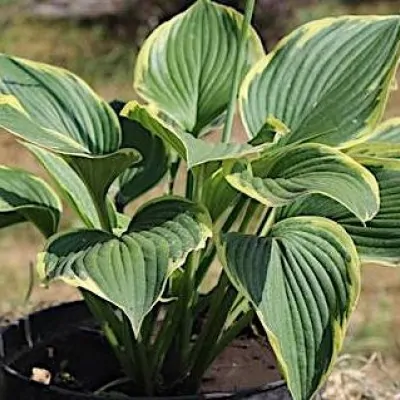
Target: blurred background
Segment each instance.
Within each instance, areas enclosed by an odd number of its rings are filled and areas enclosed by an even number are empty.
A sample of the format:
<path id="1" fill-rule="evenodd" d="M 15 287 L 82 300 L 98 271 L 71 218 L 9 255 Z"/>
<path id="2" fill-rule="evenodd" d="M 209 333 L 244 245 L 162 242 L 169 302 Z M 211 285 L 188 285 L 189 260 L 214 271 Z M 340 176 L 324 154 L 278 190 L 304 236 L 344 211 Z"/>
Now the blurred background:
<path id="1" fill-rule="evenodd" d="M 129 100 L 135 97 L 132 87 L 132 78 L 135 55 L 144 39 L 154 27 L 191 5 L 194 0 L 0 0 L 0 52 L 11 54 L 64 67 L 81 76 L 101 95 L 108 100 L 119 99 Z M 363 266 L 363 289 L 359 306 L 353 318 L 345 349 L 350 356 L 344 356 L 332 378 L 332 393 L 327 392 L 326 398 L 339 400 L 356 399 L 400 399 L 400 270 L 371 266 Z M 30 284 L 33 275 L 31 265 L 43 244 L 41 237 L 32 227 L 24 224 L 0 231 L 0 315 L 19 315 L 47 305 L 77 298 L 75 291 L 60 284 L 53 285 L 49 288 L 40 288 L 36 282 L 30 294 Z M 279 39 L 297 26 L 314 19 L 345 14 L 398 14 L 400 10 L 400 0 L 258 0 L 254 23 L 266 48 L 270 50 Z M 29 154 L 5 132 L 0 131 L 0 164 L 22 167 L 46 177 L 44 173 Z M 400 92 L 392 92 L 386 117 L 400 116 Z M 64 227 L 70 227 L 77 223 L 74 216 L 68 209 L 62 223 Z M 245 0 L 225 0 L 219 2 L 241 9 Z M 346 389 L 335 391 L 335 386 L 346 385 Z"/>

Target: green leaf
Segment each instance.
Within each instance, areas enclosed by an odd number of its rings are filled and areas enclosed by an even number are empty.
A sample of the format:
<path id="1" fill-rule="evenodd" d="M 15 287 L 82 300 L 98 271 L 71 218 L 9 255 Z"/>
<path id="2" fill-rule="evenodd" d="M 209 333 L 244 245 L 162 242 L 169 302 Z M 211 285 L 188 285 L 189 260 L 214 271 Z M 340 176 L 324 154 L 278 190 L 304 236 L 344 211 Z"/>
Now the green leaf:
<path id="1" fill-rule="evenodd" d="M 299 217 L 286 220 L 274 225 L 268 237 L 259 237 L 229 232 L 223 239 L 222 256 L 226 270 L 236 288 L 247 297 L 254 307 L 278 359 L 289 388 L 295 400 L 309 400 L 316 391 L 331 369 L 344 338 L 348 319 L 356 303 L 360 289 L 360 276 L 359 261 L 354 244 L 343 228 L 337 224 L 324 218 L 312 217 Z"/>
<path id="2" fill-rule="evenodd" d="M 120 119 L 123 136 L 122 147 L 137 149 L 143 157 L 141 161 L 123 172 L 119 179 L 119 191 L 116 196 L 116 203 L 119 209 L 123 209 L 128 203 L 156 185 L 165 175 L 168 170 L 169 162 L 169 156 L 164 144 L 160 138 L 141 126 L 139 123 L 129 120 L 122 116 Z"/>
<path id="3" fill-rule="evenodd" d="M 269 117 L 261 128 L 261 129 L 249 143 L 253 145 L 260 145 L 264 143 L 271 142 L 277 142 L 281 137 L 290 133 L 290 129 L 280 121 L 273 117 Z"/>
<path id="4" fill-rule="evenodd" d="M 143 319 L 161 297 L 164 286 L 171 272 L 183 265 L 189 253 L 204 247 L 207 239 L 211 236 L 211 222 L 206 210 L 192 202 L 181 198 L 165 197 L 147 204 L 133 217 L 127 230 L 120 236 L 98 230 L 80 230 L 67 233 L 54 237 L 38 257 L 38 270 L 42 280 L 60 279 L 68 283 L 85 289 L 110 302 L 120 308 L 127 316 L 131 322 L 134 333 L 138 336 Z"/>
<path id="5" fill-rule="evenodd" d="M 138 152 L 133 149 L 122 149 L 114 153 L 105 156 L 89 157 L 85 155 L 79 156 L 64 156 L 65 159 L 85 183 L 90 190 L 92 196 L 97 204 L 101 204 L 105 201 L 105 197 L 111 185 L 126 169 L 134 164 L 141 159 Z"/>
<path id="6" fill-rule="evenodd" d="M 309 23 L 297 29 L 279 43 L 275 50 L 254 66 L 244 80 L 240 93 L 240 110 L 249 137 L 253 138 L 258 134 L 268 118 L 274 118 L 281 121 L 291 132 L 280 139 L 281 144 L 308 142 L 315 142 L 335 146 L 344 147 L 358 141 L 373 130 L 382 116 L 395 72 L 400 52 L 400 16 L 359 16 L 344 16 L 337 18 L 329 18 Z"/>
<path id="7" fill-rule="evenodd" d="M 69 165 L 63 158 L 49 151 L 28 143 L 23 143 L 41 164 L 53 180 L 59 191 L 68 203 L 78 214 L 86 225 L 92 228 L 100 228 L 101 226 L 97 212 L 87 188 L 75 171 Z"/>
<path id="8" fill-rule="evenodd" d="M 118 118 L 108 104 L 97 96 L 84 82 L 74 75 L 62 69 L 18 58 L 0 54 L 0 126 L 4 128 L 23 140 L 63 156 L 85 182 L 97 203 L 101 204 L 110 184 L 129 166 L 140 160 L 140 156 L 135 149 L 124 150 L 120 148 L 122 139 Z M 102 171 L 108 174 L 102 176 Z"/>
<path id="9" fill-rule="evenodd" d="M 372 220 L 362 224 L 355 218 L 343 207 L 327 198 L 316 195 L 310 196 L 281 209 L 276 216 L 278 220 L 300 215 L 314 215 L 323 216 L 334 220 L 343 226 L 352 238 L 363 261 L 368 262 L 375 262 L 381 264 L 392 266 L 396 266 L 400 265 L 400 169 L 371 168 L 379 184 L 381 203 L 378 214 Z"/>
<path id="10" fill-rule="evenodd" d="M 134 88 L 144 99 L 153 104 L 177 123 L 184 130 L 197 136 L 203 128 L 210 124 L 226 110 L 229 99 L 239 44 L 243 17 L 233 9 L 208 0 L 198 0 L 192 7 L 162 25 L 151 34 L 142 47 L 137 59 L 134 81 Z M 251 30 L 247 43 L 246 63 L 243 71 L 243 75 L 264 53 L 261 43 L 255 31 Z"/>
<path id="11" fill-rule="evenodd" d="M 38 228 L 46 237 L 50 236 L 56 232 L 58 227 L 62 206 L 60 201 L 51 188 L 44 181 L 33 175 L 23 171 L 0 166 L 0 228 L 8 226 L 19 222 L 30 221 L 35 224 Z"/>
<path id="12" fill-rule="evenodd" d="M 107 103 L 101 99 L 79 78 L 65 70 L 47 65 L 6 55 L 0 53 L 0 125 L 23 139 L 42 147 L 44 147 L 59 153 L 102 155 L 118 151 L 121 141 L 121 134 L 117 117 Z"/>
<path id="13" fill-rule="evenodd" d="M 400 144 L 400 118 L 392 118 L 380 124 L 370 137 L 368 138 L 367 142 L 374 143 L 385 143 Z"/>
<path id="14" fill-rule="evenodd" d="M 158 117 L 151 108 L 138 104 L 135 100 L 126 104 L 121 114 L 132 120 L 137 122 L 145 128 L 162 139 L 166 143 L 174 149 L 182 159 L 183 158 L 187 163 L 189 169 L 208 162 L 221 160 L 234 159 L 247 156 L 250 157 L 255 157 L 265 146 L 254 147 L 249 144 L 227 143 L 212 143 L 193 137 L 192 135 L 181 130 L 177 127 L 167 124 L 167 122 Z"/>
<path id="15" fill-rule="evenodd" d="M 203 196 L 202 201 L 207 208 L 214 222 L 221 216 L 240 198 L 241 194 L 228 183 L 226 179 L 226 171 L 222 168 L 217 168 L 213 170 L 209 167 L 210 171 L 206 170 L 205 174 L 206 178 L 204 183 L 202 195 Z"/>
<path id="16" fill-rule="evenodd" d="M 355 145 L 346 150 L 346 153 L 362 164 L 376 167 L 383 166 L 390 168 L 400 168 L 400 118 L 393 118 L 382 123 L 365 142 Z"/>
<path id="17" fill-rule="evenodd" d="M 314 193 L 318 193 L 333 199 L 344 206 L 362 221 L 367 221 L 374 217 L 379 209 L 379 188 L 373 175 L 365 168 L 338 150 L 323 145 L 313 144 L 305 144 L 289 147 L 268 153 L 262 158 L 254 162 L 246 168 L 241 167 L 226 177 L 227 181 L 236 189 L 270 207 L 279 207 L 289 204 L 302 197 Z"/>
<path id="18" fill-rule="evenodd" d="M 372 143 L 366 142 L 352 147 L 345 152 L 358 162 L 364 165 L 377 167 L 381 166 L 385 166 L 389 167 L 391 166 L 395 168 L 400 166 L 400 144 L 393 143 L 375 142 Z"/>

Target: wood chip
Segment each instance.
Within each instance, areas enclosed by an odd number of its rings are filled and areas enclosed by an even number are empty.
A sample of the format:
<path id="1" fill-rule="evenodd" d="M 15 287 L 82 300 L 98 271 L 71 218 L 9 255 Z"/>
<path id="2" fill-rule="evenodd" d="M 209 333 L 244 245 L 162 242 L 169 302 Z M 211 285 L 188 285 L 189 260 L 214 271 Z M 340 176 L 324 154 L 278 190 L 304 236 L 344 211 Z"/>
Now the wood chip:
<path id="1" fill-rule="evenodd" d="M 36 382 L 41 383 L 47 385 L 49 385 L 51 381 L 51 374 L 48 370 L 40 368 L 33 368 L 32 370 L 32 374 L 30 379 Z"/>

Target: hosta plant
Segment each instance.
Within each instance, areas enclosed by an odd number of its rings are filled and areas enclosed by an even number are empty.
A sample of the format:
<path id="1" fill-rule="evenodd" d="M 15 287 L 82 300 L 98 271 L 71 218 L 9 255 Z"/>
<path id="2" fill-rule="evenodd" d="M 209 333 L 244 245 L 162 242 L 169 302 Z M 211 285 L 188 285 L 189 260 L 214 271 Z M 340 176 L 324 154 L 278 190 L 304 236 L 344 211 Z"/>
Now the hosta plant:
<path id="1" fill-rule="evenodd" d="M 100 323 L 127 376 L 133 381 L 137 394 L 154 395 L 195 393 L 206 370 L 216 357 L 246 327 L 258 321 L 273 348 L 281 371 L 295 400 L 311 398 L 327 376 L 342 345 L 348 323 L 360 292 L 360 264 L 362 259 L 396 266 L 400 259 L 400 122 L 394 119 L 378 128 L 394 78 L 400 51 L 400 16 L 347 16 L 325 19 L 305 24 L 283 39 L 271 53 L 265 54 L 255 31 L 249 25 L 254 1 L 248 0 L 244 17 L 236 11 L 209 0 L 198 0 L 191 8 L 154 30 L 137 55 L 133 86 L 143 102 L 113 103 L 114 110 L 75 75 L 62 69 L 3 54 L 0 58 L 0 125 L 18 138 L 43 165 L 61 196 L 77 213 L 84 227 L 57 233 L 62 203 L 46 182 L 26 172 L 5 167 L 0 168 L 0 225 L 4 227 L 21 221 L 32 221 L 49 240 L 38 256 L 37 269 L 44 282 L 60 280 L 77 287 Z M 123 215 L 126 205 L 160 182 L 159 196 L 140 205 L 133 215 Z M 247 138 L 232 132 L 233 116 L 237 105 Z M 209 140 L 208 133 L 221 127 L 219 140 Z"/>

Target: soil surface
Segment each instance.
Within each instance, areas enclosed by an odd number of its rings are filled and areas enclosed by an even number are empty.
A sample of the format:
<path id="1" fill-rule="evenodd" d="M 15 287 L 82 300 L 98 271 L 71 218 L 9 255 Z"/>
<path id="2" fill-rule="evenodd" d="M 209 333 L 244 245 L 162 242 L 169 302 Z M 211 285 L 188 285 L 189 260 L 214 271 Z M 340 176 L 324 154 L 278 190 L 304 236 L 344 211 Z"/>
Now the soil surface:
<path id="1" fill-rule="evenodd" d="M 25 324 L 14 327 L 3 335 L 6 364 L 25 377 L 27 383 L 31 379 L 43 383 L 42 377 L 46 377 L 45 382 L 63 389 L 87 393 L 93 393 L 111 382 L 121 379 L 124 375 L 108 343 L 87 311 L 75 302 L 60 308 L 53 308 L 32 316 L 28 331 Z M 273 353 L 266 339 L 256 335 L 249 329 L 232 342 L 218 357 L 206 373 L 200 391 L 204 393 L 217 392 L 232 392 L 257 388 L 269 383 L 281 380 Z M 140 394 L 129 384 L 109 389 L 132 396 Z M 23 331 L 33 333 L 29 340 Z M 74 317 L 70 320 L 67 316 Z"/>
<path id="2" fill-rule="evenodd" d="M 73 333 L 66 338 L 51 340 L 36 347 L 29 352 L 23 354 L 13 363 L 13 367 L 24 376 L 31 377 L 34 372 L 46 373 L 51 384 L 64 389 L 75 390 L 85 393 L 91 393 L 110 382 L 119 379 L 122 375 L 118 363 L 114 358 L 105 340 L 98 334 L 88 331 Z M 226 392 L 231 392 L 259 387 L 271 382 L 279 381 L 281 377 L 277 369 L 274 357 L 267 344 L 253 338 L 241 337 L 234 341 L 216 360 L 205 375 L 203 383 L 200 389 L 201 393 Z M 128 387 L 125 394 L 134 395 L 134 390 Z"/>
<path id="3" fill-rule="evenodd" d="M 206 374 L 201 389 L 202 392 L 224 391 L 233 391 L 243 389 L 258 387 L 270 382 L 274 382 L 282 379 L 276 366 L 276 361 L 269 344 L 258 339 L 242 337 L 234 341 L 216 360 Z"/>

